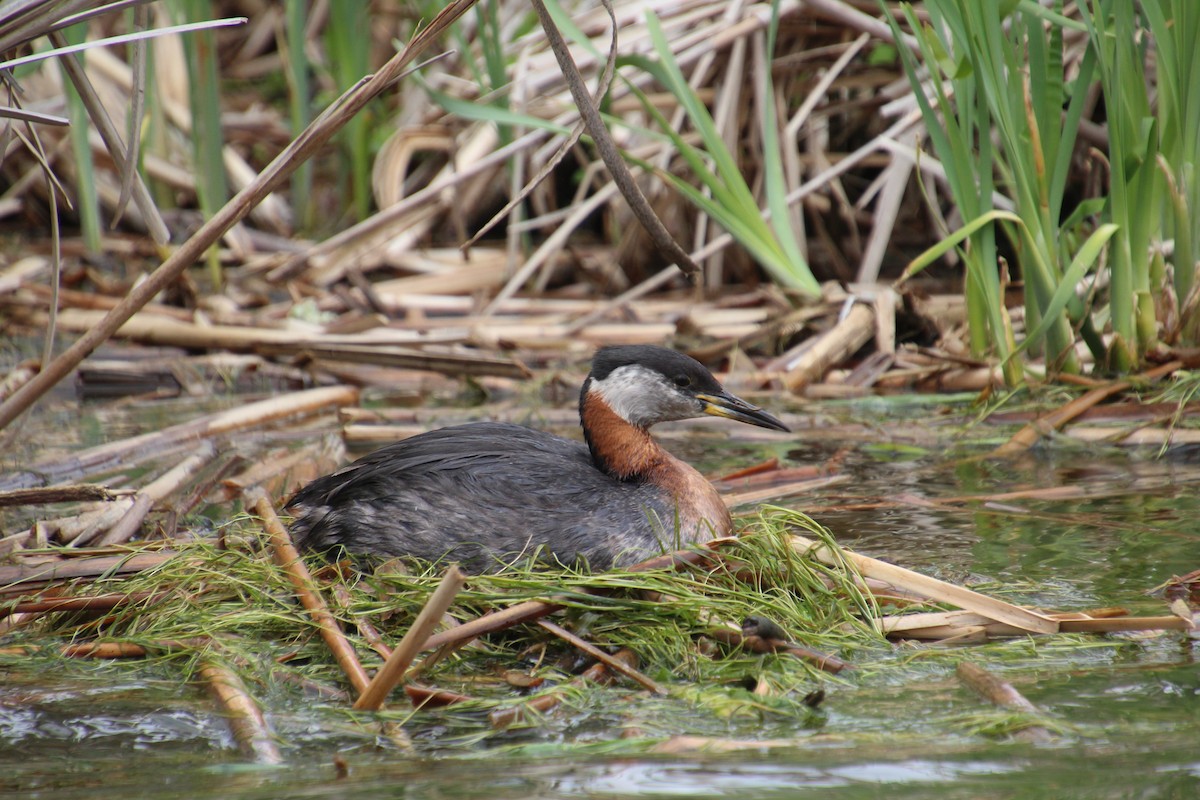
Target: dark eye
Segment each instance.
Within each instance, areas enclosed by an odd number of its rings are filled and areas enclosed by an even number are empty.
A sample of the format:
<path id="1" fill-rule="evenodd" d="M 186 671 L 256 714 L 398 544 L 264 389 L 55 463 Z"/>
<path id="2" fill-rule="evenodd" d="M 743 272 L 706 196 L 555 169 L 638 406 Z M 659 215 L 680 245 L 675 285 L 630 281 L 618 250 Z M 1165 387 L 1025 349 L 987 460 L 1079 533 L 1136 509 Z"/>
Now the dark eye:
<path id="1" fill-rule="evenodd" d="M 681 388 L 685 388 L 691 385 L 692 381 L 691 377 L 685 374 L 678 374 L 673 380 L 675 385 Z"/>

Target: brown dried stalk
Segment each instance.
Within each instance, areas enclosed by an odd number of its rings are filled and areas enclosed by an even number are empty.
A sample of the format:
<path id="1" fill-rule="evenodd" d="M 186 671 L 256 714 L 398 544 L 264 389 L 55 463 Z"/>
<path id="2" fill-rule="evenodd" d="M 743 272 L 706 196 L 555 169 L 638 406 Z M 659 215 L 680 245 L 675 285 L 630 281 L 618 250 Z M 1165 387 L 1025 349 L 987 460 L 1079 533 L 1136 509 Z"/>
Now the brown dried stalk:
<path id="1" fill-rule="evenodd" d="M 676 265 L 693 281 L 702 270 L 673 238 L 656 215 L 633 178 L 588 94 L 587 88 L 568 48 L 545 6 L 540 0 L 531 0 L 576 105 L 595 143 L 597 150 L 633 213 L 663 256 Z"/>
<path id="2" fill-rule="evenodd" d="M 114 501 L 120 494 L 100 485 L 92 484 L 69 484 L 56 486 L 0 492 L 0 507 L 4 507 L 38 505 L 82 501 Z"/>
<path id="3" fill-rule="evenodd" d="M 782 639 L 743 635 L 741 631 L 730 625 L 717 625 L 708 633 L 713 638 L 733 646 L 739 646 L 752 653 L 786 653 L 809 663 L 818 669 L 832 674 L 836 674 L 849 667 L 847 663 L 834 656 L 822 653 Z"/>
<path id="4" fill-rule="evenodd" d="M 45 613 L 67 611 L 110 611 L 119 607 L 147 602 L 151 604 L 157 600 L 166 596 L 167 592 L 155 592 L 143 591 L 123 594 L 118 593 L 83 597 L 57 597 L 34 600 L 25 600 L 19 599 L 0 604 L 0 617 L 11 614 L 28 613 Z"/>
<path id="5" fill-rule="evenodd" d="M 891 564 L 843 549 L 840 554 L 863 576 L 883 580 L 901 589 L 917 593 L 937 601 L 949 603 L 992 619 L 1034 633 L 1057 633 L 1060 629 L 1058 620 L 1035 611 L 998 600 L 962 587 Z M 841 557 L 824 544 L 793 534 L 792 546 L 800 554 L 817 558 L 828 565 L 841 566 Z"/>
<path id="6" fill-rule="evenodd" d="M 259 706 L 251 696 L 238 675 L 227 667 L 206 657 L 199 668 L 199 673 L 224 713 L 232 734 L 243 756 L 257 763 L 266 764 L 278 764 L 283 762 L 283 758 L 275 743 Z"/>
<path id="7" fill-rule="evenodd" d="M 403 678 L 416 655 L 426 646 L 431 634 L 465 583 L 466 578 L 456 565 L 452 564 L 405 636 L 370 683 L 364 688 L 354 706 L 356 710 L 378 710 L 394 688 Z"/>
<path id="8" fill-rule="evenodd" d="M 565 695 L 565 686 L 546 693 L 520 705 L 495 711 L 489 715 L 489 720 L 493 728 L 501 729 L 523 720 L 531 713 L 544 714 L 561 703 Z M 578 684 L 586 681 L 604 685 L 611 683 L 613 676 L 606 663 L 597 663 L 589 668 L 571 683 Z M 630 669 L 636 669 L 638 658 L 630 649 L 622 649 L 611 658 L 620 662 Z"/>
<path id="9" fill-rule="evenodd" d="M 541 619 L 538 624 L 542 627 L 608 667 L 622 674 L 656 694 L 663 695 L 668 694 L 664 688 L 637 670 L 549 620 Z"/>
<path id="10" fill-rule="evenodd" d="M 487 614 L 430 637 L 425 643 L 424 650 L 433 650 L 449 645 L 461 644 L 483 635 L 507 629 L 521 623 L 536 620 L 560 610 L 565 606 L 551 601 L 525 601 L 514 606 Z M 646 571 L 668 567 L 678 567 L 700 563 L 709 557 L 701 551 L 679 551 L 654 558 L 631 567 L 629 571 Z"/>
<path id="11" fill-rule="evenodd" d="M 310 614 L 322 637 L 355 690 L 362 693 L 370 682 L 353 649 L 345 637 L 338 622 L 333 616 L 317 591 L 308 570 L 277 516 L 270 498 L 264 492 L 256 492 L 253 501 L 253 507 L 270 539 L 276 562 L 287 574 L 301 603 Z"/>
<path id="12" fill-rule="evenodd" d="M 202 417 L 163 429 L 84 450 L 61 459 L 41 461 L 24 471 L 4 476 L 3 485 L 15 488 L 25 488 L 57 479 L 65 475 L 90 472 L 118 464 L 128 466 L 130 462 L 152 456 L 186 443 L 266 424 L 287 417 L 306 414 L 331 406 L 354 405 L 359 395 L 352 387 L 338 386 L 303 391 L 264 400 Z"/>
<path id="13" fill-rule="evenodd" d="M 1010 684 L 975 664 L 967 661 L 962 661 L 957 665 L 956 674 L 961 681 L 982 697 L 1000 707 L 1019 712 L 1037 714 L 1041 711 Z M 1041 743 L 1050 742 L 1054 737 L 1048 729 L 1042 726 L 1034 725 L 1022 729 L 1014 735 L 1018 738 Z"/>
<path id="14" fill-rule="evenodd" d="M 1049 430 L 1058 430 L 1077 417 L 1110 396 L 1127 390 L 1140 381 L 1153 381 L 1170 374 L 1183 367 L 1183 361 L 1173 361 L 1148 370 L 1135 378 L 1114 382 L 1108 385 L 1096 388 L 1033 421 L 1019 431 L 1008 441 L 994 451 L 994 455 L 1009 455 L 1026 451 Z"/>
<path id="15" fill-rule="evenodd" d="M 103 575 L 108 576 L 135 573 L 160 566 L 176 556 L 175 552 L 166 551 L 158 553 L 143 553 L 119 556 L 110 556 L 91 558 L 76 558 L 29 565 L 0 566 L 0 586 L 6 592 L 27 593 L 29 585 L 80 578 L 93 578 Z"/>

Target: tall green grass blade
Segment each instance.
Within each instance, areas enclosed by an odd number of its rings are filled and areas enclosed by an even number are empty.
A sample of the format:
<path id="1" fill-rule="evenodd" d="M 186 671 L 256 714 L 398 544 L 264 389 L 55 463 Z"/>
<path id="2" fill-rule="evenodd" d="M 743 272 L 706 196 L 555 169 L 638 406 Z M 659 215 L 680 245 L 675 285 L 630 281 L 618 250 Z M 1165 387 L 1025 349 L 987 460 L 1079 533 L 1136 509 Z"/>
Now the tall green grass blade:
<path id="1" fill-rule="evenodd" d="M 449 113 L 466 120 L 489 122 L 499 125 L 507 125 L 548 130 L 564 136 L 570 133 L 570 129 L 548 120 L 525 113 L 514 111 L 508 108 L 463 100 L 436 90 L 421 78 L 419 74 L 414 74 L 414 79 L 419 82 L 432 101 Z"/>
<path id="2" fill-rule="evenodd" d="M 221 125 L 220 88 L 218 76 L 218 63 L 215 34 L 210 30 L 201 30 L 183 38 L 183 42 L 189 66 L 189 95 L 192 117 L 193 168 L 195 173 L 199 203 L 204 217 L 208 220 L 224 205 L 229 195 L 225 176 L 223 152 L 224 140 Z M 187 18 L 192 22 L 200 22 L 210 18 L 213 4 L 200 0 L 179 0 Z M 206 255 L 213 287 L 220 287 L 222 283 L 221 268 L 215 247 Z"/>
<path id="3" fill-rule="evenodd" d="M 102 250 L 100 213 L 92 153 L 89 141 L 90 120 L 82 99 L 67 75 L 63 70 L 63 81 L 66 91 L 68 116 L 71 121 L 69 130 L 77 190 L 75 205 L 80 217 L 81 230 L 85 247 L 89 254 L 99 254 Z M 86 25 L 75 25 L 64 29 L 64 36 L 73 44 L 82 43 L 86 38 Z M 86 54 L 82 52 L 62 57 L 86 59 Z"/>
<path id="4" fill-rule="evenodd" d="M 945 48 L 934 27 L 920 21 L 910 3 L 899 6 L 916 38 L 924 61 L 933 70 L 940 69 L 952 86 L 956 102 L 952 103 L 941 80 L 932 80 L 933 102 L 926 96 L 916 61 L 906 47 L 897 49 L 919 105 L 934 149 L 943 165 L 951 192 L 964 220 L 980 220 L 992 210 L 994 158 L 990 135 L 978 133 L 992 129 L 992 114 L 982 91 L 977 87 L 973 62 Z M 972 352 L 981 357 L 993 349 L 1003 362 L 1006 384 L 1016 387 L 1024 381 L 1019 359 L 1009 357 L 1012 337 L 1001 290 L 994 225 L 983 223 L 969 232 L 969 245 L 961 251 L 965 266 L 964 289 L 967 304 L 969 333 Z M 966 29 L 960 16 L 935 14 L 933 22 L 949 31 L 950 40 L 968 38 Z M 896 18 L 885 8 L 888 23 L 897 38 L 902 35 Z"/>
<path id="5" fill-rule="evenodd" d="M 310 66 L 305 47 L 308 16 L 307 12 L 308 4 L 305 0 L 285 0 L 285 29 L 287 52 L 285 76 L 288 82 L 290 120 L 293 138 L 299 135 L 311 121 L 311 99 Z M 313 169 L 311 162 L 305 160 L 291 176 L 291 206 L 301 229 L 308 230 L 314 222 L 315 207 L 312 201 Z"/>
<path id="6" fill-rule="evenodd" d="M 668 137 L 699 180 L 710 192 L 711 198 L 705 197 L 681 177 L 672 173 L 655 170 L 657 174 L 687 197 L 727 231 L 760 262 L 774 278 L 785 285 L 792 285 L 788 280 L 792 265 L 777 238 L 755 207 L 754 213 L 746 213 L 743 197 L 750 192 L 738 172 L 734 188 L 728 185 L 724 175 L 717 174 L 708 167 L 705 158 L 709 153 L 697 149 L 684 140 L 655 106 L 637 87 L 631 84 L 629 88 L 641 102 L 647 113 Z M 652 74 L 656 66 L 647 65 Z M 645 168 L 652 168 L 647 164 L 641 164 Z"/>
<path id="7" fill-rule="evenodd" d="M 1037 341 L 1039 337 L 1063 312 L 1071 301 L 1076 298 L 1076 287 L 1088 272 L 1099 260 L 1104 248 L 1117 231 L 1118 226 L 1108 223 L 1101 226 L 1089 236 L 1082 247 L 1078 250 L 1050 301 L 1045 307 L 1043 317 L 1035 328 L 1027 333 L 1026 338 L 1017 348 L 1016 352 L 1024 351 L 1030 344 Z"/>
<path id="8" fill-rule="evenodd" d="M 480 51 L 482 52 L 487 81 L 486 90 L 480 94 L 494 93 L 490 104 L 502 107 L 507 105 L 507 94 L 501 91 L 508 82 L 507 71 L 499 12 L 499 0 L 488 0 L 475 6 L 477 25 L 477 37 Z M 501 144 L 506 145 L 513 140 L 513 131 L 509 125 L 501 124 L 498 129 Z"/>
<path id="9" fill-rule="evenodd" d="M 682 105 L 689 119 L 704 143 L 707 155 L 713 161 L 715 169 L 735 213 L 758 216 L 760 212 L 749 188 L 741 178 L 741 173 L 733 156 L 724 145 L 723 140 L 704 104 L 688 84 L 673 56 L 673 52 L 657 17 L 652 12 L 646 12 L 647 28 L 661 67 L 656 76 Z"/>
<path id="10" fill-rule="evenodd" d="M 657 17 L 647 11 L 647 26 L 658 60 L 657 66 L 645 65 L 680 103 L 704 144 L 705 154 L 714 164 L 713 170 L 707 169 L 697 151 L 685 145 L 679 150 L 725 212 L 725 221 L 716 220 L 753 253 L 771 254 L 770 260 L 761 263 L 776 281 L 814 296 L 819 295 L 819 286 L 802 257 L 794 259 L 782 239 L 790 237 L 793 252 L 800 254 L 793 235 L 786 232 L 786 212 L 781 220 L 773 212 L 774 229 L 763 220 L 761 212 L 733 156 L 729 151 L 709 112 L 683 76 Z M 679 145 L 682 141 L 647 99 L 638 92 L 647 111 Z M 736 230 L 752 234 L 753 240 L 742 240 Z M 738 220 L 732 229 L 727 224 L 733 217 Z"/>
<path id="11" fill-rule="evenodd" d="M 331 4 L 329 22 L 326 32 L 326 44 L 331 62 L 330 68 L 337 84 L 339 93 L 348 89 L 369 72 L 370 8 L 366 3 L 351 2 Z M 371 188 L 371 159 L 370 134 L 373 117 L 369 106 L 348 122 L 339 135 L 349 157 L 350 194 L 355 217 L 361 220 L 369 215 L 372 201 Z"/>
<path id="12" fill-rule="evenodd" d="M 763 77 L 765 102 L 761 112 L 760 124 L 763 132 L 763 160 L 765 192 L 771 216 L 771 224 L 789 262 L 795 265 L 798 273 L 812 280 L 801 288 L 814 296 L 819 295 L 820 289 L 800 248 L 798 237 L 791 224 L 791 216 L 786 198 L 787 190 L 784 178 L 785 173 L 779 139 L 779 129 L 776 112 L 773 82 L 771 78 L 771 64 L 774 56 L 780 18 L 780 0 L 773 0 L 766 45 L 765 73 Z"/>
<path id="13" fill-rule="evenodd" d="M 1139 5 L 1152 34 L 1155 46 L 1156 106 L 1161 126 L 1161 166 L 1169 186 L 1173 213 L 1165 219 L 1164 236 L 1174 240 L 1174 287 L 1176 296 L 1182 302 L 1190 293 L 1197 277 L 1197 248 L 1200 238 L 1200 187 L 1197 183 L 1197 170 L 1200 166 L 1200 99 L 1197 95 L 1200 75 L 1200 5 L 1190 0 L 1148 0 Z M 1193 335 L 1186 339 L 1192 345 L 1199 341 Z"/>
<path id="14" fill-rule="evenodd" d="M 993 210 L 966 222 L 962 227 L 950 233 L 933 246 L 924 251 L 906 265 L 897 283 L 906 281 L 929 266 L 983 228 L 1002 220 L 1020 224 L 1022 218 L 1011 212 L 1000 210 Z"/>
<path id="15" fill-rule="evenodd" d="M 1158 128 L 1149 103 L 1134 5 L 1112 0 L 1089 0 L 1078 7 L 1089 30 L 1091 46 L 1097 51 L 1099 76 L 1106 101 L 1108 120 L 1110 172 L 1109 219 L 1120 227 L 1114 239 L 1110 261 L 1109 315 L 1114 337 L 1108 364 L 1121 371 L 1133 370 L 1140 362 L 1140 355 L 1149 344 L 1143 337 L 1153 327 L 1138 319 L 1150 307 L 1138 298 L 1150 292 L 1152 222 L 1161 214 L 1161 200 L 1166 191 L 1156 164 L 1158 152 Z"/>

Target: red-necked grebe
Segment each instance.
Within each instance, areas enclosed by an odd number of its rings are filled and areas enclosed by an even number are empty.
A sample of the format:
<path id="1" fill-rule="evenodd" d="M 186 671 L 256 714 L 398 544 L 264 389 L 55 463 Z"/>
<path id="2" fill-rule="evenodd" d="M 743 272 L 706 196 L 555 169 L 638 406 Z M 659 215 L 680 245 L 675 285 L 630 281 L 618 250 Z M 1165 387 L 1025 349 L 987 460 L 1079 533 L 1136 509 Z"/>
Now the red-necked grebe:
<path id="1" fill-rule="evenodd" d="M 291 530 L 300 547 L 320 552 L 342 547 L 353 555 L 414 556 L 427 560 L 452 560 L 473 572 L 494 571 L 515 560 L 534 555 L 572 565 L 583 560 L 593 571 L 631 564 L 667 550 L 729 534 L 733 521 L 714 487 L 700 473 L 662 448 L 646 430 L 655 423 L 711 415 L 787 432 L 780 420 L 726 391 L 705 367 L 686 355 L 654 346 L 615 346 L 599 349 L 582 387 L 578 406 L 586 445 L 514 424 L 485 422 L 434 430 L 388 445 L 304 487 L 287 503 L 295 518 Z"/>

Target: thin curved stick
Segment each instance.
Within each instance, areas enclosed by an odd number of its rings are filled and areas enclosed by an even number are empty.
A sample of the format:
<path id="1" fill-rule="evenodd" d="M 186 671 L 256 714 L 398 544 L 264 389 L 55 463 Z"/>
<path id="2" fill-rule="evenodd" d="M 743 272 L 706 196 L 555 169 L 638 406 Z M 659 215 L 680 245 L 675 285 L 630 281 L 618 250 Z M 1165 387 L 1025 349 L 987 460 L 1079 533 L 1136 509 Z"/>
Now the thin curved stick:
<path id="1" fill-rule="evenodd" d="M 541 0 L 530 0 L 539 19 L 575 102 L 601 157 L 633 213 L 661 253 L 693 281 L 701 274 L 701 269 L 673 238 L 651 208 L 647 199 L 638 187 L 589 96 L 582 78 L 565 42 Z"/>

